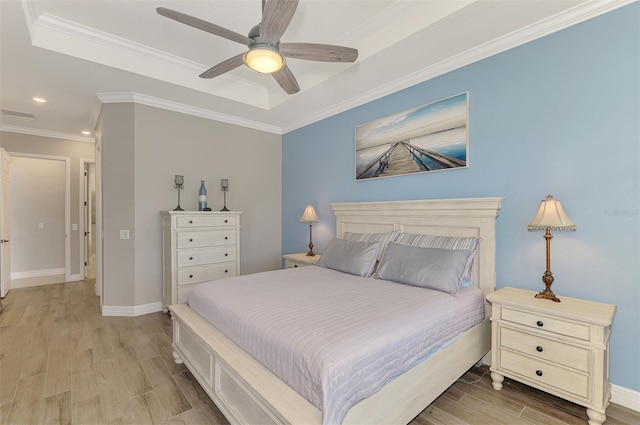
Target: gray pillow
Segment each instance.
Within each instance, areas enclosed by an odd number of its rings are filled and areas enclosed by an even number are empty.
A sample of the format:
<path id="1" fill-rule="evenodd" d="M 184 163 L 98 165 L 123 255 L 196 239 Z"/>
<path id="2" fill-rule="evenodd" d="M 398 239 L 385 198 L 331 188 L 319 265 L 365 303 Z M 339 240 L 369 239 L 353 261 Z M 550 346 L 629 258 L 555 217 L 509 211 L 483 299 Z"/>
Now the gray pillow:
<path id="1" fill-rule="evenodd" d="M 365 242 L 382 242 L 382 247 L 378 260 L 383 256 L 385 250 L 387 245 L 389 241 L 395 241 L 401 231 L 391 231 L 393 232 L 379 233 L 361 233 L 345 232 L 343 236 L 344 240 L 349 240 Z"/>
<path id="2" fill-rule="evenodd" d="M 464 281 L 466 281 L 466 286 L 471 286 L 472 282 L 472 266 L 474 257 L 481 240 L 479 237 L 465 237 L 441 236 L 422 234 L 400 233 L 395 242 L 409 245 L 423 247 L 459 250 L 472 250 L 473 254 L 470 258 L 465 271 Z"/>
<path id="3" fill-rule="evenodd" d="M 342 239 L 334 238 L 324 251 L 318 263 L 319 266 L 336 270 L 343 272 L 360 276 L 367 277 L 372 274 L 382 245 L 381 242 L 369 242 L 351 241 Z"/>
<path id="4" fill-rule="evenodd" d="M 456 250 L 437 248 L 426 248 L 390 242 L 387 248 L 385 255 L 380 262 L 377 272 L 378 279 L 390 280 L 399 283 L 422 287 L 441 291 L 455 296 L 460 288 L 468 261 L 473 254 L 473 250 Z"/>

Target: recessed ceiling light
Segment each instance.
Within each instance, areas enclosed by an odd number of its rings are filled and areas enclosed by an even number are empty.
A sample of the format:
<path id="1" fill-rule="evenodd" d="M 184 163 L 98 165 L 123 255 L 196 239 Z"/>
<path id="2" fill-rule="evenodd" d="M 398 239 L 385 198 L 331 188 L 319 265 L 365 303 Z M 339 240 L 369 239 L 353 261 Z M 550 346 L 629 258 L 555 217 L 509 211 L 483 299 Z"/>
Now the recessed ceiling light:
<path id="1" fill-rule="evenodd" d="M 91 132 L 87 131 L 82 131 L 82 134 L 85 135 L 91 135 Z"/>
<path id="2" fill-rule="evenodd" d="M 46 99 L 38 97 L 33 97 L 32 99 L 36 102 L 41 103 L 45 103 L 47 102 Z"/>

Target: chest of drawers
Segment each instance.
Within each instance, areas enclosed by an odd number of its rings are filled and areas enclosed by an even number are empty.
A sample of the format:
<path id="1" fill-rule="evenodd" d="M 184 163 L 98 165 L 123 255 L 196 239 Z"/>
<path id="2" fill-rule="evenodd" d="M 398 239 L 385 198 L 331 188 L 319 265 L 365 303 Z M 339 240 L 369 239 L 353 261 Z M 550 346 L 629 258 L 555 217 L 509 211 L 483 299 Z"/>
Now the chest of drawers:
<path id="1" fill-rule="evenodd" d="M 240 212 L 218 212 L 168 211 L 161 213 L 162 221 L 163 285 L 163 303 L 165 313 L 168 306 L 179 302 L 182 296 L 192 285 L 203 282 L 238 275 L 240 270 L 239 248 Z"/>
<path id="2" fill-rule="evenodd" d="M 605 414 L 610 398 L 609 369 L 609 340 L 616 307 L 612 305 L 564 297 L 559 303 L 534 297 L 537 292 L 511 288 L 503 288 L 487 296 L 487 300 L 492 303 L 492 340 L 491 373 L 494 389 L 500 390 L 505 376 L 571 401 L 586 407 L 590 425 L 602 424 L 606 418 Z"/>

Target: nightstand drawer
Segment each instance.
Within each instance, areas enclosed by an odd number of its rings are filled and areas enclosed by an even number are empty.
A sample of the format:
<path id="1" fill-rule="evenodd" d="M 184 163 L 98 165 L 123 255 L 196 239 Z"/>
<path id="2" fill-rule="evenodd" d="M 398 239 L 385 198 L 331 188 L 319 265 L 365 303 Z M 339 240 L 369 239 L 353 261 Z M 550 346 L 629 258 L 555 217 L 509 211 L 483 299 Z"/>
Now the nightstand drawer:
<path id="1" fill-rule="evenodd" d="M 513 372 L 525 378 L 530 381 L 552 387 L 563 392 L 572 394 L 587 399 L 589 396 L 589 374 L 562 367 L 546 361 L 532 358 L 523 354 L 517 353 L 507 349 L 500 348 L 500 363 L 499 367 L 504 370 Z"/>
<path id="2" fill-rule="evenodd" d="M 222 246 L 220 247 L 215 247 L 179 250 L 178 249 L 177 258 L 177 266 L 181 267 L 223 262 L 230 261 L 234 261 L 236 257 L 236 246 Z"/>
<path id="3" fill-rule="evenodd" d="M 227 231 L 182 231 L 177 234 L 177 244 L 179 249 L 184 248 L 193 248 L 222 245 L 235 245 L 236 243 L 235 230 L 229 230 Z"/>
<path id="4" fill-rule="evenodd" d="M 590 338 L 590 330 L 589 326 L 556 318 L 542 314 L 526 312 L 503 307 L 501 317 L 504 320 L 528 326 L 532 328 L 576 338 L 588 341 Z"/>
<path id="5" fill-rule="evenodd" d="M 589 372 L 589 351 L 585 349 L 549 339 L 507 328 L 500 328 L 500 340 L 501 347 L 505 347 L 535 357 L 546 360 L 586 372 Z"/>
<path id="6" fill-rule="evenodd" d="M 224 263 L 219 264 L 190 267 L 181 268 L 177 270 L 177 285 L 181 286 L 181 285 L 197 283 L 215 280 L 227 277 L 235 276 L 236 267 L 234 262 Z"/>

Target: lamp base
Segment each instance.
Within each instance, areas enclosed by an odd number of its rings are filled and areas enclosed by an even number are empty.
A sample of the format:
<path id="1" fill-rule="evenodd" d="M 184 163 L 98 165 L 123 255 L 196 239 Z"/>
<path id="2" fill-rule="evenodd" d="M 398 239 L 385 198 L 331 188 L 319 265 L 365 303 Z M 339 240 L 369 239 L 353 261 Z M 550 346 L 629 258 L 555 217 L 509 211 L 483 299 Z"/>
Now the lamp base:
<path id="1" fill-rule="evenodd" d="M 555 295 L 550 289 L 547 289 L 542 291 L 535 295 L 535 298 L 547 299 L 551 300 L 555 302 L 561 302 L 561 300 L 557 297 Z"/>
<path id="2" fill-rule="evenodd" d="M 223 209 L 219 210 L 222 211 L 231 211 L 225 206 L 224 205 Z"/>
<path id="3" fill-rule="evenodd" d="M 184 211 L 180 206 L 179 204 L 173 211 Z"/>

